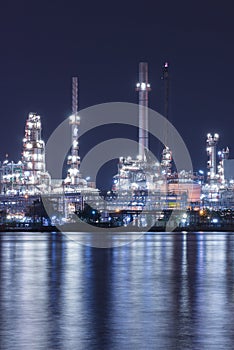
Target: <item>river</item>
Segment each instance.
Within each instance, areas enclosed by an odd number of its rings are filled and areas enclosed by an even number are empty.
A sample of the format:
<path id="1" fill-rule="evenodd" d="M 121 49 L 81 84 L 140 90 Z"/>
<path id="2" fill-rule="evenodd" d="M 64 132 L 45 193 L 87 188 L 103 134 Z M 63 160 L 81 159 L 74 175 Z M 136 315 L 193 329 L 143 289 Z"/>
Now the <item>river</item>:
<path id="1" fill-rule="evenodd" d="M 0 350 L 75 350 L 136 350 L 147 349 L 212 350 L 233 349 L 234 339 L 234 233 L 148 233 L 129 244 L 114 248 L 94 248 L 87 244 L 83 244 L 67 235 L 48 233 L 0 233 Z M 91 240 L 90 235 L 86 234 L 87 242 Z"/>

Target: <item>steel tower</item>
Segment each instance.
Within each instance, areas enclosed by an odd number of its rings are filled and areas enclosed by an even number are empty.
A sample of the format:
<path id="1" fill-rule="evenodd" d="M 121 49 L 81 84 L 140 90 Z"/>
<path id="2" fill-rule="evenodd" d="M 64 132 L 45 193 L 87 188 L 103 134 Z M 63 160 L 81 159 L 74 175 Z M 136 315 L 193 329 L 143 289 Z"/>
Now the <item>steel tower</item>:
<path id="1" fill-rule="evenodd" d="M 71 153 L 68 157 L 68 161 L 67 162 L 70 167 L 68 170 L 68 177 L 70 181 L 69 181 L 71 185 L 78 185 L 80 181 L 80 177 L 79 170 L 80 159 L 78 151 L 79 147 L 78 134 L 78 128 L 80 124 L 80 118 L 78 115 L 78 78 L 73 76 L 72 81 L 72 114 L 69 118 L 69 123 L 71 126 L 71 143 L 72 141 L 71 149 Z"/>
<path id="2" fill-rule="evenodd" d="M 165 148 L 163 149 L 162 156 L 161 166 L 162 166 L 163 175 L 171 175 L 171 174 L 172 152 L 168 146 L 168 137 L 169 139 L 168 131 L 168 127 L 166 124 L 165 137 Z M 169 73 L 168 71 L 169 65 L 166 61 L 163 67 L 163 74 L 162 78 L 164 82 L 164 116 L 168 121 L 169 115 Z"/>

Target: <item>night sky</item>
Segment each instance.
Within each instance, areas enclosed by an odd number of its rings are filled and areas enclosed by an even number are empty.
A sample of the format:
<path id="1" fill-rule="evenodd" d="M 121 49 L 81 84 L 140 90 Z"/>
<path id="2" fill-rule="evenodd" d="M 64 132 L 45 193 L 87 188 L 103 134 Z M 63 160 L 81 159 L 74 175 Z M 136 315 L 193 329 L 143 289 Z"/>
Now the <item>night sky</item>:
<path id="1" fill-rule="evenodd" d="M 137 95 L 135 88 L 138 72 L 138 62 L 143 61 L 149 62 L 149 78 L 152 88 L 150 95 L 150 107 L 163 114 L 163 84 L 161 79 L 163 62 L 169 61 L 171 78 L 170 95 L 170 119 L 180 133 L 186 143 L 191 155 L 195 169 L 205 169 L 206 163 L 205 143 L 207 132 L 218 132 L 220 136 L 219 147 L 230 146 L 230 157 L 234 159 L 234 95 L 234 47 L 233 43 L 234 31 L 234 8 L 231 1 L 214 2 L 210 1 L 108 1 L 52 1 L 2 1 L 0 12 L 0 36 L 1 40 L 0 75 L 0 109 L 1 123 L 0 158 L 4 159 L 6 152 L 15 162 L 20 158 L 25 121 L 29 112 L 34 111 L 42 116 L 43 124 L 43 136 L 46 141 L 52 132 L 71 112 L 71 76 L 79 76 L 79 109 L 100 103 L 119 101 L 137 103 Z M 86 141 L 82 140 L 83 153 L 86 148 Z"/>

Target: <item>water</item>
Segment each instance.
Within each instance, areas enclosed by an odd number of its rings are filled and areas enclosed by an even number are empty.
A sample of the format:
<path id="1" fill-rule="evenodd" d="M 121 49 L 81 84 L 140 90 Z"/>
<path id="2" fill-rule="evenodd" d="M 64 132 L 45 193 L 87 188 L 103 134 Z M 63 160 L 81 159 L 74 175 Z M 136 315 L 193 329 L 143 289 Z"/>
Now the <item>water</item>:
<path id="1" fill-rule="evenodd" d="M 168 349 L 203 349 L 210 350 L 233 349 L 234 339 L 234 234 L 228 233 L 191 234 L 181 233 L 169 234 L 165 233 L 147 234 L 131 244 L 122 247 L 110 249 L 99 249 L 77 244 L 60 234 L 34 233 L 1 233 L 0 238 L 0 269 L 1 274 L 0 295 L 0 349 L 7 350 L 48 350 L 83 350 Z"/>

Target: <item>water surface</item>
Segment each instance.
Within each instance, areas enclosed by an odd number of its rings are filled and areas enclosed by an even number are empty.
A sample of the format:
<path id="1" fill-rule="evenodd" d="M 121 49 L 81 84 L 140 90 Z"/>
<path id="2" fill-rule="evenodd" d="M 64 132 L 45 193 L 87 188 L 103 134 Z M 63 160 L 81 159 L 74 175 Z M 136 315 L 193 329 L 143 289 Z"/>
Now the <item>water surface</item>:
<path id="1" fill-rule="evenodd" d="M 76 243 L 68 237 L 60 234 L 42 233 L 1 233 L 0 238 L 0 349 L 7 350 L 48 350 L 84 350 L 161 349 L 165 350 L 176 349 L 222 350 L 233 349 L 234 339 L 234 234 L 230 233 L 149 233 L 132 243 L 118 248 L 102 249 Z M 87 234 L 84 240 L 91 241 L 92 237 Z"/>

